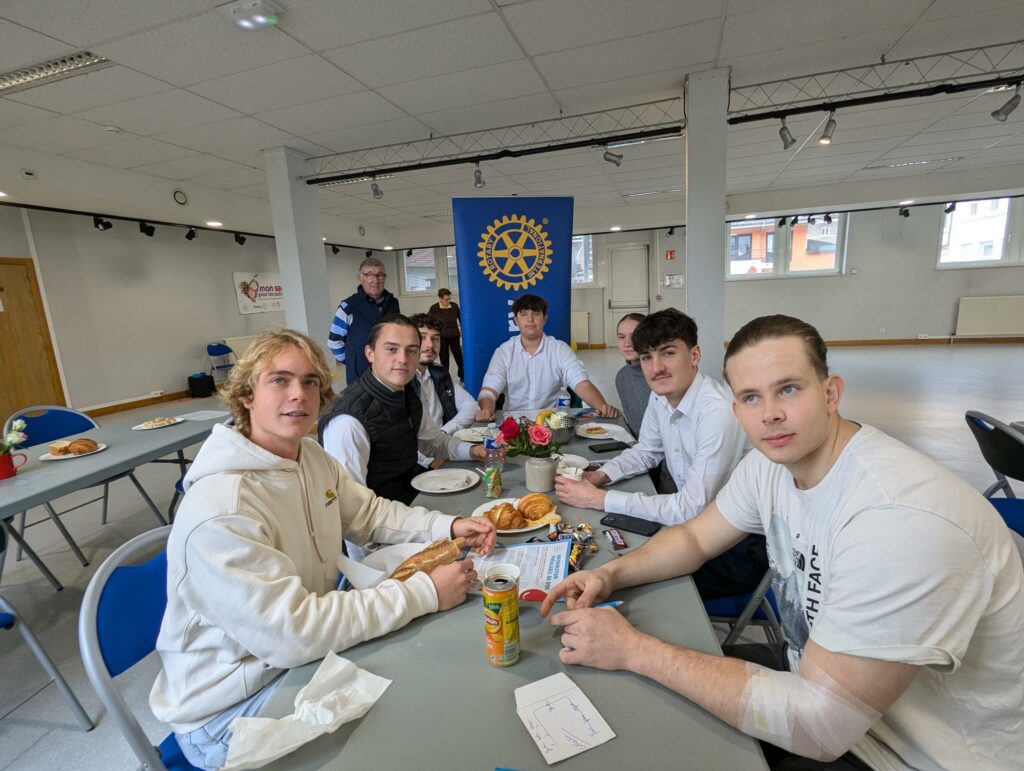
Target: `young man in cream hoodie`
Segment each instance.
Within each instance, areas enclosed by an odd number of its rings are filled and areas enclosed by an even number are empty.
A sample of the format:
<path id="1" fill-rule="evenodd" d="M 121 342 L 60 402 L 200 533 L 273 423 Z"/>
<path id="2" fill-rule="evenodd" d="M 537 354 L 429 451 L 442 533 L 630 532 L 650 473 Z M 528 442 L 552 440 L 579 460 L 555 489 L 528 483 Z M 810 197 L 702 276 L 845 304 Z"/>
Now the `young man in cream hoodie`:
<path id="1" fill-rule="evenodd" d="M 388 580 L 375 589 L 345 592 L 335 591 L 343 539 L 362 542 L 425 542 L 461 535 L 482 554 L 494 548 L 494 529 L 485 518 L 461 519 L 379 498 L 357 482 L 308 435 L 322 408 L 332 400 L 329 371 L 317 344 L 301 333 L 286 330 L 261 336 L 233 369 L 223 396 L 234 417 L 235 427 L 216 426 L 183 481 L 186 491 L 168 542 L 168 601 L 157 645 L 163 667 L 149 696 L 154 715 L 171 726 L 188 761 L 200 768 L 218 768 L 226 759 L 232 719 L 256 713 L 268 699 L 284 671 L 398 629 L 416 617 L 460 605 L 476 575 L 471 561 L 457 562 L 400 582 Z"/>

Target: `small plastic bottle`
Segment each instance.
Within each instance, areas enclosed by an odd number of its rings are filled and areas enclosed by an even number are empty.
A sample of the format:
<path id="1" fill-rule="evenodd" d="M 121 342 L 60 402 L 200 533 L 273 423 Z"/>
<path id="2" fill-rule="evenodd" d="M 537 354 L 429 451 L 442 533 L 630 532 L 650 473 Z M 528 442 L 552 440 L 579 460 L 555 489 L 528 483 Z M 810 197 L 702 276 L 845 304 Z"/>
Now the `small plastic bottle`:
<path id="1" fill-rule="evenodd" d="M 484 446 L 487 454 L 484 464 L 485 468 L 492 468 L 503 469 L 506 455 L 504 447 L 499 444 L 498 440 L 500 433 L 496 423 L 492 422 L 488 426 L 484 433 Z"/>

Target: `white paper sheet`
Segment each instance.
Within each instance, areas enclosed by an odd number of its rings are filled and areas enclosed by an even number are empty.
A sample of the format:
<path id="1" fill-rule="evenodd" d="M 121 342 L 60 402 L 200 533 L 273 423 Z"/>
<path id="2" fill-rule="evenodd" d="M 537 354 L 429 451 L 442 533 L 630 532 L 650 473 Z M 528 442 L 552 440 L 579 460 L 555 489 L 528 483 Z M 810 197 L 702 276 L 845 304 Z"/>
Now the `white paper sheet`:
<path id="1" fill-rule="evenodd" d="M 560 673 L 515 689 L 516 711 L 533 740 L 549 765 L 578 754 L 608 741 L 617 736 L 579 688 L 565 673 Z"/>
<path id="2" fill-rule="evenodd" d="M 359 668 L 352 662 L 329 652 L 310 681 L 295 697 L 295 713 L 279 719 L 243 717 L 232 720 L 228 756 L 223 771 L 258 768 L 291 752 L 322 734 L 332 732 L 345 723 L 360 718 L 368 712 L 393 682 Z"/>
<path id="3" fill-rule="evenodd" d="M 211 410 L 201 410 L 177 416 L 184 420 L 197 421 L 201 421 L 225 418 L 231 414 L 227 411 Z"/>
<path id="4" fill-rule="evenodd" d="M 520 593 L 529 589 L 539 589 L 546 592 L 567 576 L 571 541 L 564 541 L 516 544 L 501 548 L 497 548 L 489 555 L 485 557 L 470 555 L 474 562 L 474 567 L 478 574 L 483 576 L 491 565 L 506 563 L 515 564 L 521 571 L 519 586 Z M 477 594 L 482 593 L 482 585 L 476 581 L 468 591 Z"/>

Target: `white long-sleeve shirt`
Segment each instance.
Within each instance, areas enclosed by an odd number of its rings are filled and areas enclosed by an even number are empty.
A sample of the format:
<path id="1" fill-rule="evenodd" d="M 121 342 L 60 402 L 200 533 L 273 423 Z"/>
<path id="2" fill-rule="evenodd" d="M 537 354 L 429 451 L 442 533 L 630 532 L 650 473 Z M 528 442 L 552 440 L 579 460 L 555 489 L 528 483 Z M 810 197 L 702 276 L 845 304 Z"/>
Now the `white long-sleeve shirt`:
<path id="1" fill-rule="evenodd" d="M 360 421 L 351 415 L 338 415 L 330 421 L 324 431 L 323 446 L 359 483 L 365 485 L 371 446 L 369 435 Z M 428 457 L 442 457 L 453 460 L 470 460 L 471 444 L 456 439 L 442 432 L 440 426 L 423 410 L 417 439 L 419 452 Z"/>
<path id="2" fill-rule="evenodd" d="M 424 411 L 437 423 L 441 424 L 441 430 L 447 434 L 452 434 L 461 428 L 467 427 L 473 424 L 478 406 L 477 400 L 472 397 L 463 387 L 453 381 L 456 409 L 456 413 L 449 422 L 443 422 L 443 407 L 437 394 L 433 379 L 428 370 L 421 371 L 417 369 L 416 376 L 420 386 L 419 392 Z M 422 466 L 429 467 L 434 459 L 418 451 L 418 461 Z"/>
<path id="3" fill-rule="evenodd" d="M 690 520 L 702 511 L 724 485 L 747 449 L 746 438 L 731 410 L 732 394 L 726 387 L 699 372 L 677 407 L 672 407 L 666 398 L 652 393 L 642 422 L 638 443 L 601 467 L 612 483 L 641 474 L 656 466 L 664 459 L 679 491 L 674 494 L 652 495 L 608 490 L 604 506 L 607 512 L 627 514 L 671 525 Z"/>
<path id="4" fill-rule="evenodd" d="M 521 337 L 517 335 L 499 346 L 493 355 L 482 383 L 480 397 L 496 398 L 495 394 L 507 393 L 503 410 L 539 410 L 556 406 L 557 398 L 566 387 L 575 389 L 581 381 L 588 380 L 587 372 L 579 359 L 565 342 L 544 334 L 536 352 L 528 353 L 523 346 Z"/>

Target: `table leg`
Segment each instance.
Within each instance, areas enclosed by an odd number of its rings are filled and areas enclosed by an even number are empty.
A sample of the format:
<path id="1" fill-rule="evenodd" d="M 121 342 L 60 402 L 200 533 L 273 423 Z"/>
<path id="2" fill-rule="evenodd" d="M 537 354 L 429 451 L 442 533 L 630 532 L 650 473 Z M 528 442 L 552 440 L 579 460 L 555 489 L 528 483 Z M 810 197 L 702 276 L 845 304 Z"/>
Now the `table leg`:
<path id="1" fill-rule="evenodd" d="M 61 591 L 63 587 L 50 570 L 46 567 L 38 556 L 34 551 L 25 541 L 15 528 L 11 527 L 7 519 L 0 521 L 0 524 L 5 530 L 11 539 L 15 541 L 22 549 L 24 553 L 38 568 L 57 591 Z"/>

